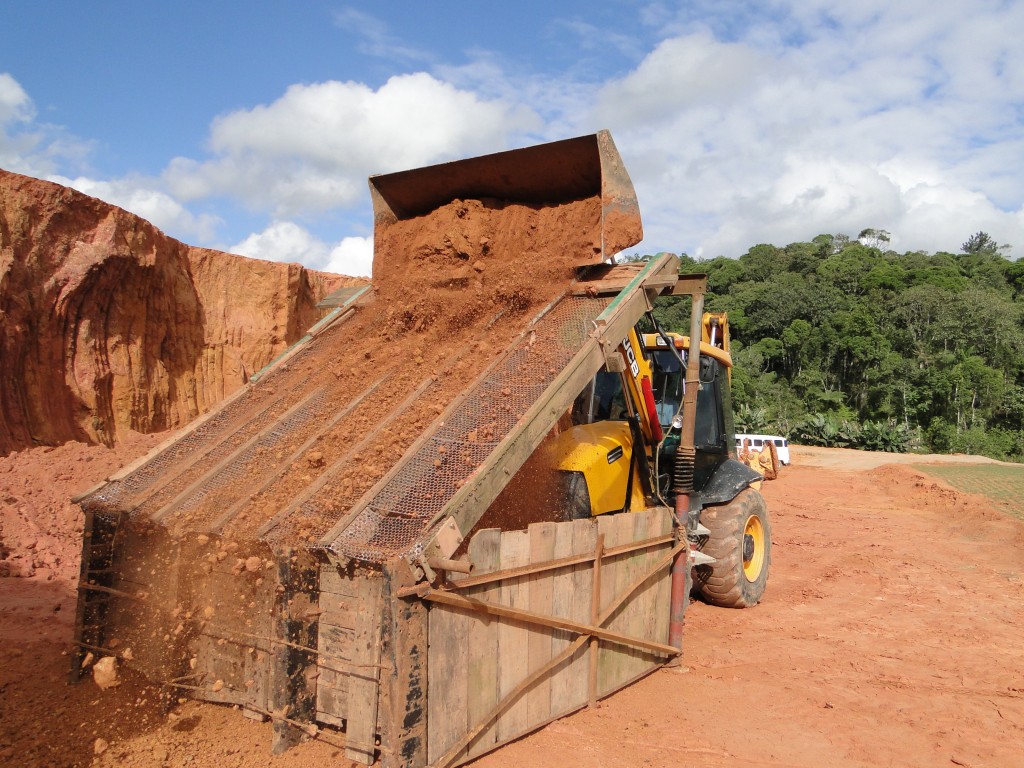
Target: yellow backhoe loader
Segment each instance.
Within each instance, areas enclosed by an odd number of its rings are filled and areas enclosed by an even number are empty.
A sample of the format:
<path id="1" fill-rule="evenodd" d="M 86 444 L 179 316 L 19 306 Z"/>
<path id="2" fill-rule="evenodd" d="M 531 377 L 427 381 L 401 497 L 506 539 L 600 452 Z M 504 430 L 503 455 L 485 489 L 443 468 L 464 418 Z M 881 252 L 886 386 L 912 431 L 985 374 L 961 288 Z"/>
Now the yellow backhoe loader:
<path id="1" fill-rule="evenodd" d="M 700 336 L 699 354 L 690 356 L 691 337 L 665 332 L 649 312 L 644 320 L 654 332 L 642 333 L 639 322 L 619 344 L 619 360 L 603 368 L 580 395 L 572 408 L 572 427 L 560 433 L 547 449 L 547 461 L 563 474 L 566 517 L 572 519 L 646 508 L 656 503 L 673 507 L 696 552 L 693 576 L 696 593 L 712 604 L 746 608 L 759 602 L 765 590 L 771 558 L 771 534 L 766 505 L 758 489 L 762 474 L 736 459 L 729 393 L 731 361 L 729 328 L 726 314 L 702 313 L 703 276 L 682 277 L 676 293 L 689 293 L 693 301 L 693 327 Z"/>

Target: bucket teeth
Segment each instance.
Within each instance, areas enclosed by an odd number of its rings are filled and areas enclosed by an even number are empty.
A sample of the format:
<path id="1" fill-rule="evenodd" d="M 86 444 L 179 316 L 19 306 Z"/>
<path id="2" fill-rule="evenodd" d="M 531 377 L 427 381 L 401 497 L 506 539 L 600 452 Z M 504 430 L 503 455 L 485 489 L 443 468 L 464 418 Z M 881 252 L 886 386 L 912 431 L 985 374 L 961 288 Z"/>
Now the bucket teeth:
<path id="1" fill-rule="evenodd" d="M 698 522 L 694 531 L 693 534 L 698 537 L 709 537 L 711 533 L 710 529 Z"/>
<path id="2" fill-rule="evenodd" d="M 697 550 L 691 550 L 690 558 L 691 562 L 691 566 L 696 566 L 710 564 L 718 561 L 713 557 Z"/>

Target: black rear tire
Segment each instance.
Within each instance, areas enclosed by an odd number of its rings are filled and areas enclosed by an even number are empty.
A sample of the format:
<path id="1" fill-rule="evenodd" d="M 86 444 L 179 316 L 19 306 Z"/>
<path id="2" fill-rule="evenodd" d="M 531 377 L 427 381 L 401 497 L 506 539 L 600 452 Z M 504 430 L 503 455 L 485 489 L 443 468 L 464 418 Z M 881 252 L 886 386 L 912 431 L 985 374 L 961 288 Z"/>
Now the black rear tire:
<path id="1" fill-rule="evenodd" d="M 766 503 L 760 493 L 752 488 L 747 488 L 726 504 L 704 507 L 699 521 L 710 530 L 710 535 L 698 546 L 699 550 L 715 558 L 716 562 L 694 568 L 694 582 L 697 594 L 704 601 L 717 606 L 735 608 L 749 608 L 760 602 L 765 591 L 771 562 L 771 532 Z"/>

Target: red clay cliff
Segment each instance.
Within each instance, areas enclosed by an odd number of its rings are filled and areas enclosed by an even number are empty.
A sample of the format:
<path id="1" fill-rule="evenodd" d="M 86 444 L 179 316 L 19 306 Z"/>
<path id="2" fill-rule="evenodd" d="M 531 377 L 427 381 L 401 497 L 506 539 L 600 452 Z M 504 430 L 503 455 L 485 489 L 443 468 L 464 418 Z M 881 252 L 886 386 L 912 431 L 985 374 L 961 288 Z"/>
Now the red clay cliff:
<path id="1" fill-rule="evenodd" d="M 303 334 L 324 313 L 314 305 L 325 294 L 353 280 L 307 270 L 299 265 L 255 260 L 182 244 L 133 214 L 66 187 L 0 170 L 0 455 L 36 444 L 58 445 L 70 440 L 113 445 L 130 431 L 148 433 L 179 427 L 210 409 Z"/>

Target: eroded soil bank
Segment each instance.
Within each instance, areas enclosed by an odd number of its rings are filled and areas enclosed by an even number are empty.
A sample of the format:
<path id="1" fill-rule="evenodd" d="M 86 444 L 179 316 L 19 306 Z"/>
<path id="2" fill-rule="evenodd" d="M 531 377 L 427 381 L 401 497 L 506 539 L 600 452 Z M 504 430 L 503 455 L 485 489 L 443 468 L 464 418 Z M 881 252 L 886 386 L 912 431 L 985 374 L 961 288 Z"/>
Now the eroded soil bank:
<path id="1" fill-rule="evenodd" d="M 304 333 L 324 313 L 315 305 L 325 294 L 347 283 L 365 281 L 314 272 L 296 264 L 261 261 L 184 245 L 133 214 L 69 188 L 0 170 L 0 454 L 38 444 L 57 445 L 70 440 L 112 446 L 133 431 L 147 433 L 180 427 L 217 404 Z"/>

